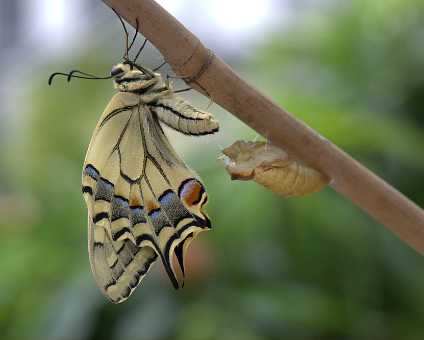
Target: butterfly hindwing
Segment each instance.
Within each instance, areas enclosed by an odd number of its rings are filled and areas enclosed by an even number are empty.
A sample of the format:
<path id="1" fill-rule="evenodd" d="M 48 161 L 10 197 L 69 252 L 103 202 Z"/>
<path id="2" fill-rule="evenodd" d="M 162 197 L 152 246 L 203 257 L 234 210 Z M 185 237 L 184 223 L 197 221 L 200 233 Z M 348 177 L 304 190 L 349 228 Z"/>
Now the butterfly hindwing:
<path id="1" fill-rule="evenodd" d="M 98 285 L 101 290 L 111 301 L 116 303 L 124 301 L 132 292 L 137 286 L 149 269 L 151 264 L 156 260 L 157 256 L 156 252 L 150 247 L 137 247 L 134 243 L 127 239 L 120 241 L 113 241 L 106 228 L 97 226 L 89 215 L 88 227 L 89 235 L 89 254 L 92 271 Z"/>
<path id="2" fill-rule="evenodd" d="M 89 214 L 89 250 L 91 267 L 97 283 L 104 294 L 114 302 L 124 301 L 132 293 L 157 257 L 160 257 L 169 276 L 175 287 L 179 286 L 172 258 L 176 254 L 183 273 L 184 271 L 183 259 L 189 243 L 199 232 L 210 228 L 209 218 L 202 212 L 202 206 L 207 202 L 207 196 L 203 185 L 192 170 L 187 167 L 172 148 L 159 124 L 157 115 L 134 94 L 120 92 L 114 96 L 99 120 L 88 149 L 83 171 L 83 191 Z"/>

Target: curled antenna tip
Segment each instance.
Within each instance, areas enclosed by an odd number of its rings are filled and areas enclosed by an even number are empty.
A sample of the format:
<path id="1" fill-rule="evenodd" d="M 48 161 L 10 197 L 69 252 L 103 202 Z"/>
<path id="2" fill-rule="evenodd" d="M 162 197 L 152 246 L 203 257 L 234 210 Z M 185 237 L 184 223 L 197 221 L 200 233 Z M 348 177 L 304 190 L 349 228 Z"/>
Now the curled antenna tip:
<path id="1" fill-rule="evenodd" d="M 50 86 L 52 84 L 53 78 L 57 75 L 64 74 L 60 72 L 55 72 L 53 73 L 52 73 L 48 79 L 48 85 Z"/>

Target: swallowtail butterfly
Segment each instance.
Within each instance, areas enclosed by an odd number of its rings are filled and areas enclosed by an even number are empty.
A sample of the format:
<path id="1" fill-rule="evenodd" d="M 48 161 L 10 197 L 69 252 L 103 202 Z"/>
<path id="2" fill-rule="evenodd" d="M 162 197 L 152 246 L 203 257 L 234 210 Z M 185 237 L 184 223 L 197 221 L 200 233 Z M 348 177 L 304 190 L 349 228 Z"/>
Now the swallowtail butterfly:
<path id="1" fill-rule="evenodd" d="M 161 127 L 162 123 L 186 135 L 195 136 L 210 134 L 218 131 L 218 123 L 211 114 L 195 108 L 179 96 L 159 73 L 135 63 L 147 40 L 131 61 L 128 55 L 136 37 L 128 45 L 128 33 L 122 19 L 118 16 L 126 32 L 127 46 L 123 61 L 112 67 L 110 76 L 98 77 L 76 70 L 69 73 L 53 73 L 49 80 L 49 85 L 55 75 L 64 75 L 69 78 L 100 79 L 112 79 L 117 92 L 112 98 L 101 116 L 93 133 L 83 166 L 82 181 L 82 190 L 88 210 L 88 240 L 90 264 L 97 284 L 105 296 L 115 303 L 126 300 L 159 257 L 175 289 L 180 286 L 172 260 L 175 253 L 184 276 L 184 256 L 190 243 L 200 232 L 210 229 L 211 223 L 202 209 L 208 200 L 204 186 L 196 173 L 185 164 L 174 150 Z"/>

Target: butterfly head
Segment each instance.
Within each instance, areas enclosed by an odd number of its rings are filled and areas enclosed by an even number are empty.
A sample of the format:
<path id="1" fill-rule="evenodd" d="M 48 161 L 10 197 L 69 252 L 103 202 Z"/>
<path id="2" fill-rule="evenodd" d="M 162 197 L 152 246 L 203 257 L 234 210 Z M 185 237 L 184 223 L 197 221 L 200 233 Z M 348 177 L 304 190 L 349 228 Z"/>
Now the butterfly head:
<path id="1" fill-rule="evenodd" d="M 154 88 L 159 84 L 163 83 L 161 75 L 147 68 L 143 67 L 128 60 L 125 60 L 121 63 L 117 64 L 113 66 L 110 73 L 114 80 L 115 88 L 122 92 L 146 92 L 150 89 Z"/>

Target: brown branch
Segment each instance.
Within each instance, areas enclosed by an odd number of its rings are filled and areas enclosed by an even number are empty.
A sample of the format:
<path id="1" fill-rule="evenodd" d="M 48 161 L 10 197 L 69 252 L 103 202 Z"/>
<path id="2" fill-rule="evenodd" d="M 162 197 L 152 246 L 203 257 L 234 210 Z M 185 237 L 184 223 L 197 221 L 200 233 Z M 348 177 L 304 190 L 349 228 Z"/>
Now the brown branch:
<path id="1" fill-rule="evenodd" d="M 105 3 L 112 7 L 124 18 L 134 26 L 136 17 L 141 24 L 140 32 L 156 46 L 177 74 L 192 77 L 192 85 L 198 89 L 208 93 L 215 102 L 236 116 L 258 132 L 267 137 L 275 144 L 332 178 L 332 187 L 337 191 L 352 201 L 397 235 L 401 239 L 424 254 L 424 213 L 422 209 L 326 139 L 284 110 L 267 97 L 241 79 L 228 65 L 212 53 L 187 29 L 153 0 L 104 0 Z"/>

